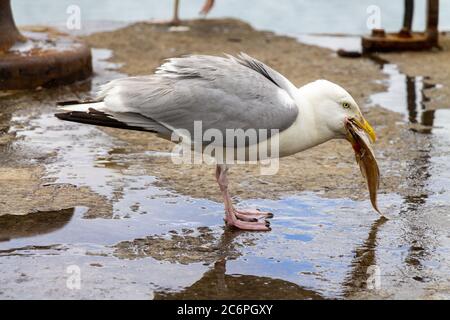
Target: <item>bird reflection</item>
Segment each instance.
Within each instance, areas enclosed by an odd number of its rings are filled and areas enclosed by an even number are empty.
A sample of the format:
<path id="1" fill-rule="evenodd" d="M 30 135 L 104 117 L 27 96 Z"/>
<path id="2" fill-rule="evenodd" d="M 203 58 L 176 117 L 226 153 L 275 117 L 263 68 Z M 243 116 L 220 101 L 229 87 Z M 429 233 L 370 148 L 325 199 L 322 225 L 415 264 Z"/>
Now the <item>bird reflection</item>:
<path id="1" fill-rule="evenodd" d="M 235 258 L 236 246 L 235 238 L 244 232 L 232 230 L 225 230 L 219 242 L 219 254 L 211 269 L 203 274 L 202 278 L 190 286 L 178 292 L 155 292 L 154 299 L 256 299 L 324 299 L 320 294 L 312 290 L 304 288 L 294 283 L 280 279 L 276 279 L 252 275 L 234 275 L 226 274 L 226 267 L 230 257 Z"/>
<path id="2" fill-rule="evenodd" d="M 344 296 L 348 297 L 358 291 L 365 291 L 367 282 L 369 275 L 369 267 L 377 265 L 376 258 L 377 235 L 380 228 L 387 220 L 384 216 L 380 216 L 372 225 L 367 238 L 362 245 L 355 250 L 355 254 L 351 264 L 352 268 L 344 282 Z"/>

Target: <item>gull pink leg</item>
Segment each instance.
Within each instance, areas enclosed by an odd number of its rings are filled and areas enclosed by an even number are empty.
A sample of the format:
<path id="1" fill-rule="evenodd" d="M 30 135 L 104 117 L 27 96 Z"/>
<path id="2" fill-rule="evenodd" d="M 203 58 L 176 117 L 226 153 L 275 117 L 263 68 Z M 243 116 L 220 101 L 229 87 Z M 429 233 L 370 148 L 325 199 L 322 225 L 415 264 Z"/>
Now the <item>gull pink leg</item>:
<path id="1" fill-rule="evenodd" d="M 231 198 L 228 192 L 228 185 L 227 172 L 228 168 L 223 165 L 217 165 L 216 172 L 216 178 L 223 196 L 225 209 L 226 214 L 225 221 L 228 226 L 232 226 L 242 230 L 265 231 L 271 230 L 267 221 L 258 221 L 256 217 L 238 213 L 234 208 L 232 204 Z"/>

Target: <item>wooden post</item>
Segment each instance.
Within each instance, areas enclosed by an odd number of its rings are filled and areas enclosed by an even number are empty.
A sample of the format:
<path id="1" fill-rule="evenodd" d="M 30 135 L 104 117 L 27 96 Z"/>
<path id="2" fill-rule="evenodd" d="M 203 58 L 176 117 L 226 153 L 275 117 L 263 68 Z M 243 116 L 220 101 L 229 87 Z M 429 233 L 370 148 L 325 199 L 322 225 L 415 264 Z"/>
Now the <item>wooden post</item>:
<path id="1" fill-rule="evenodd" d="M 400 36 L 410 37 L 411 35 L 412 30 L 412 26 L 414 10 L 414 0 L 405 0 L 404 7 L 404 13 L 403 26 L 400 32 Z"/>
<path id="2" fill-rule="evenodd" d="M 438 46 L 438 32 L 439 10 L 439 0 L 427 0 L 427 26 L 426 33 L 430 42 L 433 46 Z"/>
<path id="3" fill-rule="evenodd" d="M 9 49 L 12 45 L 18 41 L 24 41 L 25 38 L 22 36 L 16 26 L 14 21 L 10 4 L 10 0 L 0 0 L 0 51 L 5 51 Z"/>

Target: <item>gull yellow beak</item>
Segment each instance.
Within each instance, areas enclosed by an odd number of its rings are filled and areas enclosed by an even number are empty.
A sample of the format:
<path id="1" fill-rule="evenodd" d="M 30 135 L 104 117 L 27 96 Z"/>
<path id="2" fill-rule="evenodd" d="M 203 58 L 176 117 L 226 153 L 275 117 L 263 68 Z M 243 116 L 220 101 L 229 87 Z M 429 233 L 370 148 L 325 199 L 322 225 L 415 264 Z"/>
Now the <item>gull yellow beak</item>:
<path id="1" fill-rule="evenodd" d="M 352 122 L 359 128 L 365 132 L 366 132 L 370 139 L 373 144 L 376 140 L 376 135 L 374 130 L 370 124 L 366 121 L 364 117 L 360 116 L 362 117 L 360 119 L 354 118 L 350 119 L 351 123 Z"/>

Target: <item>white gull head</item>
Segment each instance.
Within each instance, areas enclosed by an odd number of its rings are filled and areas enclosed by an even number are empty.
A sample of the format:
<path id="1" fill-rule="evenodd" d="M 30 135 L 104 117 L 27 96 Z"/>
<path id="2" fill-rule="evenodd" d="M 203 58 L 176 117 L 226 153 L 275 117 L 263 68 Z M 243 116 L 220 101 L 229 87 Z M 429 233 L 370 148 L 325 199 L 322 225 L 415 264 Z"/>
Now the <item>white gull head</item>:
<path id="1" fill-rule="evenodd" d="M 359 107 L 352 96 L 342 87 L 332 82 L 325 80 L 317 80 L 306 85 L 298 89 L 304 97 L 308 100 L 309 107 L 312 112 L 316 126 L 326 133 L 332 138 L 345 138 L 346 133 L 345 126 L 348 119 L 355 118 L 361 119 L 362 115 Z"/>
<path id="2" fill-rule="evenodd" d="M 374 140 L 375 136 L 372 128 L 364 118 L 358 105 L 350 94 L 342 87 L 332 82 L 325 80 L 317 80 L 298 88 L 295 97 L 296 103 L 299 109 L 299 113 L 296 121 L 287 131 L 280 133 L 280 153 L 283 155 L 290 155 L 307 149 L 323 143 L 329 140 L 347 138 L 348 133 L 346 126 L 348 121 L 354 121 Z"/>

